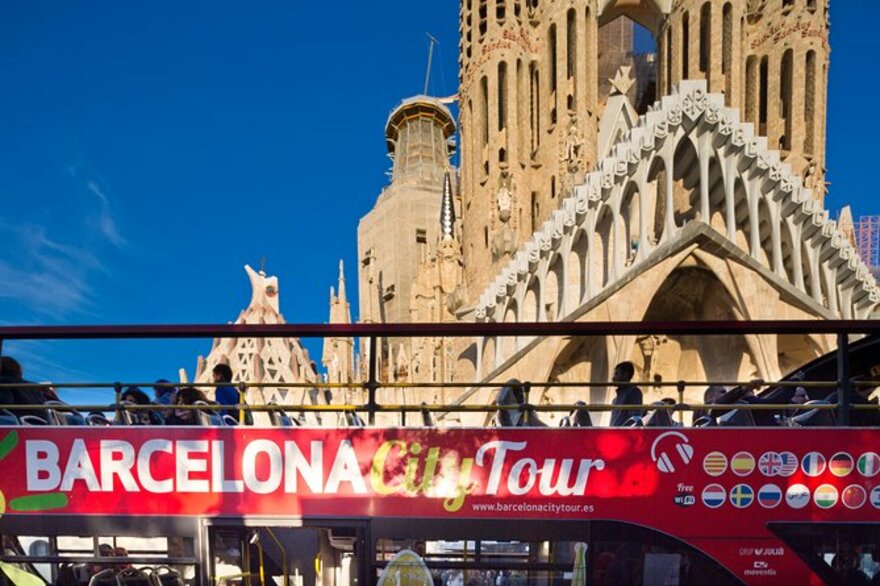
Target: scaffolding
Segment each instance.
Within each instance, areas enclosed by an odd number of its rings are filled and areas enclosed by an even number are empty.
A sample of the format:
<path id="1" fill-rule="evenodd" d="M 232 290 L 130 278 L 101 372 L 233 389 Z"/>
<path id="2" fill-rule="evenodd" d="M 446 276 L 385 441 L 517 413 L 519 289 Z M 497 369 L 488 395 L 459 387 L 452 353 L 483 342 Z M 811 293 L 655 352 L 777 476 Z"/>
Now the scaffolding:
<path id="1" fill-rule="evenodd" d="M 861 258 L 870 269 L 876 276 L 880 270 L 880 216 L 874 215 L 872 216 L 861 216 L 854 226 L 854 232 L 856 247 Z"/>

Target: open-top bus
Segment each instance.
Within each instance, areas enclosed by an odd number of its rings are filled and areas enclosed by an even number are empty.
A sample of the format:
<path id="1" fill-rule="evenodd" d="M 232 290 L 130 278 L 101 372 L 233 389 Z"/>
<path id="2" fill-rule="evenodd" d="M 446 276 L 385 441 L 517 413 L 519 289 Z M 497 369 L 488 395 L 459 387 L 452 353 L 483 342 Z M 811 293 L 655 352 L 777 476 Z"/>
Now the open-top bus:
<path id="1" fill-rule="evenodd" d="M 880 579 L 880 428 L 794 427 L 781 428 L 656 426 L 623 428 L 300 427 L 275 417 L 276 426 L 157 426 L 23 425 L 14 420 L 0 428 L 0 527 L 6 576 L 21 570 L 58 584 L 294 584 L 332 586 L 421 583 L 505 586 L 567 584 L 848 584 Z M 841 347 L 838 387 L 850 384 L 845 342 Z M 382 409 L 372 401 L 346 410 Z M 515 409 L 540 412 L 540 407 L 520 404 Z"/>

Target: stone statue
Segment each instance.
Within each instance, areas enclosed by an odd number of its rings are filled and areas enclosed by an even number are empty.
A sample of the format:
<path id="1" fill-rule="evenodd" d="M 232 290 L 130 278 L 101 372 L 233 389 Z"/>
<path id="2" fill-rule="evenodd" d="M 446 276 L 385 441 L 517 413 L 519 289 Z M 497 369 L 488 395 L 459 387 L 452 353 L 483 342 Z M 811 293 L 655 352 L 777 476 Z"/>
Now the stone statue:
<path id="1" fill-rule="evenodd" d="M 510 219 L 513 202 L 512 181 L 510 175 L 505 172 L 502 175 L 499 182 L 499 188 L 496 197 L 496 203 L 498 210 L 498 217 L 502 223 L 507 223 Z"/>

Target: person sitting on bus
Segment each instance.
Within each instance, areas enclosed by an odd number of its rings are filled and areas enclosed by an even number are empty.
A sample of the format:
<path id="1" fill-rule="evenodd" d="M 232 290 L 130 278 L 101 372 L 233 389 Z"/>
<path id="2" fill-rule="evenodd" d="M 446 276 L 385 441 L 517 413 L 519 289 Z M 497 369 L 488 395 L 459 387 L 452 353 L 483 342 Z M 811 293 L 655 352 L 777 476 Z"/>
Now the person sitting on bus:
<path id="1" fill-rule="evenodd" d="M 642 391 L 636 386 L 630 383 L 635 373 L 635 368 L 632 362 L 627 361 L 616 364 L 611 382 L 616 383 L 616 395 L 612 402 L 614 406 L 625 405 L 642 405 L 643 399 Z M 623 426 L 633 416 L 642 417 L 645 413 L 645 409 L 614 409 L 611 413 L 610 426 L 615 427 Z"/>
<path id="2" fill-rule="evenodd" d="M 4 386 L 0 391 L 0 404 L 24 405 L 42 405 L 50 398 L 39 388 L 27 386 L 13 387 Z M 31 383 L 23 378 L 23 371 L 20 363 L 11 356 L 0 356 L 0 384 L 8 385 L 27 385 Z M 46 418 L 46 412 L 41 410 L 25 409 L 12 409 L 12 413 L 18 417 L 26 415 L 35 415 Z"/>
<path id="3" fill-rule="evenodd" d="M 717 385 L 711 385 L 704 390 L 703 403 L 705 405 L 715 404 L 719 398 L 723 396 L 726 392 L 726 390 L 723 386 Z M 711 409 L 705 408 L 707 409 L 695 409 L 692 416 L 693 423 L 695 423 L 702 418 L 710 416 Z"/>
<path id="4" fill-rule="evenodd" d="M 810 401 L 809 393 L 805 387 L 799 387 L 795 387 L 795 391 L 789 403 L 794 406 L 802 405 Z M 789 409 L 787 413 L 787 417 L 793 417 L 806 412 L 806 411 L 799 409 Z"/>
<path id="5" fill-rule="evenodd" d="M 154 395 L 156 404 L 163 405 L 173 405 L 176 394 L 178 391 L 177 387 L 172 385 L 168 379 L 157 379 L 154 388 Z"/>
<path id="6" fill-rule="evenodd" d="M 143 406 L 147 406 L 152 404 L 147 395 L 140 389 L 134 386 L 130 386 L 125 389 L 121 396 L 121 401 L 134 405 Z M 134 410 L 131 413 L 136 424 L 141 425 L 159 425 L 164 421 L 151 410 Z"/>
<path id="7" fill-rule="evenodd" d="M 241 403 L 238 390 L 231 384 L 232 380 L 232 371 L 229 365 L 225 364 L 217 364 L 212 371 L 213 382 L 220 384 L 215 389 L 215 397 L 216 403 L 220 405 L 233 406 Z M 240 421 L 240 415 L 239 410 L 235 409 L 222 410 L 220 415 L 228 415 L 232 417 L 237 421 Z"/>
<path id="8" fill-rule="evenodd" d="M 850 411 L 849 419 L 851 426 L 866 426 L 873 427 L 880 426 L 880 410 L 878 410 L 878 401 L 869 399 L 876 387 L 852 384 L 850 387 L 849 399 L 851 405 L 871 405 L 876 408 L 870 410 L 854 409 Z M 826 400 L 830 403 L 839 403 L 840 391 L 838 390 L 830 394 Z M 853 381 L 863 380 L 865 377 L 856 377 Z"/>
<path id="9" fill-rule="evenodd" d="M 753 405 L 789 404 L 795 392 L 795 387 L 787 386 L 771 388 L 759 394 L 754 391 L 766 384 L 760 379 L 754 379 L 751 383 L 733 388 L 717 399 L 714 403 L 722 405 L 732 405 L 738 402 Z M 779 418 L 783 417 L 781 411 L 761 409 L 751 410 L 756 427 L 779 426 Z M 727 410 L 722 411 L 714 410 L 712 415 L 716 417 Z"/>
<path id="10" fill-rule="evenodd" d="M 203 392 L 193 387 L 182 387 L 177 394 L 175 405 L 194 405 L 199 402 L 206 403 L 210 403 Z M 168 417 L 166 423 L 170 425 L 198 425 L 199 420 L 196 410 L 190 409 L 175 409 L 172 414 Z"/>

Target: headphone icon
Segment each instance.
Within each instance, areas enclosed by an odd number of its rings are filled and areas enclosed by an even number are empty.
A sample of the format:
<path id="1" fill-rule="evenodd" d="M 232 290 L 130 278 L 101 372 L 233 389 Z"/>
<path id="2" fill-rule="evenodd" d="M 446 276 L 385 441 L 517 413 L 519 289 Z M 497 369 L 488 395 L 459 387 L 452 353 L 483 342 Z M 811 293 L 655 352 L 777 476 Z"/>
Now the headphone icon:
<path id="1" fill-rule="evenodd" d="M 665 451 L 657 452 L 657 446 L 663 439 L 669 436 L 673 436 L 679 439 L 675 444 L 675 448 L 682 463 L 687 464 L 693 459 L 694 449 L 690 444 L 688 438 L 682 433 L 675 431 L 670 431 L 662 434 L 656 438 L 651 447 L 651 458 L 656 464 L 659 471 L 663 473 L 671 473 L 675 472 L 675 466 L 669 454 Z"/>

